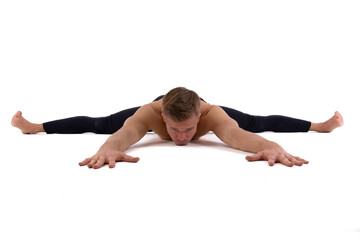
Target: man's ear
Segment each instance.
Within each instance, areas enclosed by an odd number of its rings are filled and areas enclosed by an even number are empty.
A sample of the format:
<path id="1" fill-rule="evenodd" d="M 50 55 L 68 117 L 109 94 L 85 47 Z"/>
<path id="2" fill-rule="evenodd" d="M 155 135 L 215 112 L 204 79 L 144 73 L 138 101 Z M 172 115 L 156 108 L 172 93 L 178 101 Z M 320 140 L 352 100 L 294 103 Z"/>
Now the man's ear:
<path id="1" fill-rule="evenodd" d="M 161 114 L 162 118 L 165 123 L 166 123 L 166 120 L 164 115 L 163 114 L 162 112 Z"/>
<path id="2" fill-rule="evenodd" d="M 201 113 L 200 113 L 198 117 L 198 123 L 200 121 Z"/>

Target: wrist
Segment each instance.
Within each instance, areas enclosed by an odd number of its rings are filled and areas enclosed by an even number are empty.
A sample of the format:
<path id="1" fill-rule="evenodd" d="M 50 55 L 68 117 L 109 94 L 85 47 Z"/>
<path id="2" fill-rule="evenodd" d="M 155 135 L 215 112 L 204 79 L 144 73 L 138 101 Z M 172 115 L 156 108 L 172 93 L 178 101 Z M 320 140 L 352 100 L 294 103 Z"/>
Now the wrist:
<path id="1" fill-rule="evenodd" d="M 260 148 L 261 150 L 259 151 L 265 151 L 263 150 L 269 149 L 280 146 L 276 143 L 268 140 L 266 140 L 260 144 Z"/>
<path id="2" fill-rule="evenodd" d="M 103 148 L 110 149 L 108 148 L 115 150 L 120 150 L 120 144 L 119 142 L 114 140 L 109 139 L 100 147 Z"/>

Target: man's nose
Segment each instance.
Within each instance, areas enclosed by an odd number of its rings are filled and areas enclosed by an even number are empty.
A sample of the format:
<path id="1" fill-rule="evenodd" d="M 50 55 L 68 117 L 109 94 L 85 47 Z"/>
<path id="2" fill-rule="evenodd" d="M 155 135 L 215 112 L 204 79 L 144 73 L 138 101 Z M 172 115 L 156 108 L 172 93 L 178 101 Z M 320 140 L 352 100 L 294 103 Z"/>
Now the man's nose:
<path id="1" fill-rule="evenodd" d="M 185 133 L 181 133 L 178 135 L 178 139 L 181 141 L 184 141 L 186 138 L 186 134 Z"/>

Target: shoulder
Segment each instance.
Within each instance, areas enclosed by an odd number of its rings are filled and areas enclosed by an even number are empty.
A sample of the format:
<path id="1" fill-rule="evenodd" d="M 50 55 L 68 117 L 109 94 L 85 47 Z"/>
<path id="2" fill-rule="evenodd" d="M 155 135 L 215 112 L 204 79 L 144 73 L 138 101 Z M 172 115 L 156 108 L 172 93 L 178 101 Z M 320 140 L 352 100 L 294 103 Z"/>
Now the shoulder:
<path id="1" fill-rule="evenodd" d="M 162 111 L 162 102 L 163 100 L 161 99 L 156 101 L 155 101 L 148 104 L 147 105 L 152 108 L 155 112 L 161 115 Z"/>
<path id="2" fill-rule="evenodd" d="M 161 112 L 159 112 L 156 106 L 155 106 L 151 103 L 144 105 L 137 110 L 133 116 L 137 118 L 150 119 L 157 115 L 161 116 Z"/>
<path id="3" fill-rule="evenodd" d="M 211 107 L 204 117 L 204 121 L 210 130 L 213 131 L 219 127 L 225 124 L 234 124 L 235 121 L 227 115 L 227 113 L 220 107 L 215 105 L 211 105 Z"/>
<path id="4" fill-rule="evenodd" d="M 161 121 L 161 112 L 158 112 L 151 103 L 144 105 L 137 110 L 133 116 L 129 118 L 126 122 L 129 124 L 134 123 L 139 123 L 143 125 L 148 127 L 150 130 L 156 121 Z"/>
<path id="5" fill-rule="evenodd" d="M 215 105 L 211 105 L 211 107 L 208 112 L 207 115 L 208 117 L 215 118 L 220 118 L 218 117 L 223 118 L 228 117 L 228 116 L 224 110 L 220 107 Z"/>
<path id="6" fill-rule="evenodd" d="M 203 118 L 207 116 L 207 115 L 213 111 L 213 109 L 217 107 L 218 106 L 207 103 L 203 101 L 201 101 L 201 106 L 200 104 L 201 112 L 201 117 Z"/>

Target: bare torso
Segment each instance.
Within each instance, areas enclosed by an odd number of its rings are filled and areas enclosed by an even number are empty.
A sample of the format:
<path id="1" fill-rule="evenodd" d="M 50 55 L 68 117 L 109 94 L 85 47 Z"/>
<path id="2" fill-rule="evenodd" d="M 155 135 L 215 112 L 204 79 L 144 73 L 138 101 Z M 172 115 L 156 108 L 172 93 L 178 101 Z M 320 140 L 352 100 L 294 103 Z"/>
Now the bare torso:
<path id="1" fill-rule="evenodd" d="M 149 123 L 149 128 L 161 138 L 167 140 L 171 140 L 171 138 L 167 131 L 166 126 L 161 114 L 162 114 L 162 99 L 158 100 L 149 104 L 154 111 L 154 114 L 148 119 Z M 202 136 L 206 135 L 210 130 L 211 130 L 207 120 L 206 119 L 208 115 L 208 114 L 214 106 L 204 102 L 205 101 L 201 101 L 201 113 L 200 120 L 197 126 L 197 130 L 193 138 L 192 137 L 193 140 L 198 139 Z"/>

